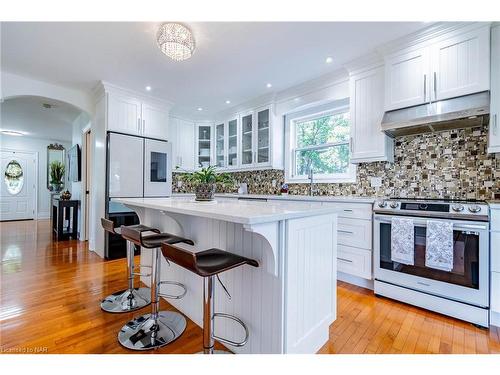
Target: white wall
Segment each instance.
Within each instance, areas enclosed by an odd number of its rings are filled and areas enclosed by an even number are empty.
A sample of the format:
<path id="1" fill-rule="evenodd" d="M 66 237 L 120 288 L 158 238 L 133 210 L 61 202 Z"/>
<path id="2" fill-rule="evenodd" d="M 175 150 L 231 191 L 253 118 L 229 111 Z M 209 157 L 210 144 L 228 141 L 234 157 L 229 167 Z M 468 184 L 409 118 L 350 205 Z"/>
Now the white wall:
<path id="1" fill-rule="evenodd" d="M 22 151 L 38 152 L 38 192 L 37 217 L 40 219 L 50 217 L 50 192 L 47 188 L 47 146 L 52 143 L 58 143 L 63 145 L 67 150 L 72 146 L 68 143 L 55 140 L 49 140 L 25 137 L 1 135 L 0 147 L 2 150 L 7 149 Z M 68 182 L 66 176 L 65 181 L 65 188 L 69 188 L 71 191 L 71 183 Z"/>

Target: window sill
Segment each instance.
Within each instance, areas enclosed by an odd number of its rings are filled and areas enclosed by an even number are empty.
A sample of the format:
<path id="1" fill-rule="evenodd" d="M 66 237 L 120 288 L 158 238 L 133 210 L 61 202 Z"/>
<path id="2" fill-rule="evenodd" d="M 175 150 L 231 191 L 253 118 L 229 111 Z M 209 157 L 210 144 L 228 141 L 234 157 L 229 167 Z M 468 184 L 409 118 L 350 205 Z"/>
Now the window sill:
<path id="1" fill-rule="evenodd" d="M 316 184 L 321 184 L 323 183 L 327 184 L 344 183 L 356 183 L 356 177 L 340 177 L 338 178 L 323 178 L 325 179 L 320 178 L 314 179 L 313 183 Z M 285 183 L 290 184 L 310 184 L 310 180 L 308 179 L 303 179 L 285 178 Z"/>

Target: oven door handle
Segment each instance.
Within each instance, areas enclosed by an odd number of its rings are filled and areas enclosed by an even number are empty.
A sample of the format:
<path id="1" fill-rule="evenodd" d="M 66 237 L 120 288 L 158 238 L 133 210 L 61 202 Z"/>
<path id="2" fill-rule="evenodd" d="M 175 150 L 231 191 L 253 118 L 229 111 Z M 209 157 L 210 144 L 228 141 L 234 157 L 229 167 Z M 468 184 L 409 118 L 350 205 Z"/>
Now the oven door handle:
<path id="1" fill-rule="evenodd" d="M 472 224 L 458 223 L 453 225 L 453 229 L 456 230 L 488 230 L 488 226 L 484 224 Z M 375 215 L 374 219 L 378 222 L 387 223 L 391 224 L 391 217 L 384 217 L 376 215 Z M 427 219 L 419 219 L 413 218 L 414 222 L 417 226 L 424 227 L 428 226 L 427 225 Z M 428 219 L 431 220 L 433 219 Z"/>

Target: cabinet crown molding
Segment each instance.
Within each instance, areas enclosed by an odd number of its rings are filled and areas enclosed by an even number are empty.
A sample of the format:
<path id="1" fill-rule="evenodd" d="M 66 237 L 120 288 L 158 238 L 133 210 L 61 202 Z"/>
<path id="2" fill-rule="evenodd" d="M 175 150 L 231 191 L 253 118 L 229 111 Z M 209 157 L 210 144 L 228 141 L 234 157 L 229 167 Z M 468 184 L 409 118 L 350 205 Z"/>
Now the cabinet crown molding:
<path id="1" fill-rule="evenodd" d="M 93 91 L 93 95 L 97 102 L 101 98 L 104 93 L 111 93 L 128 96 L 135 98 L 141 101 L 149 102 L 165 107 L 165 109 L 170 110 L 174 103 L 170 101 L 163 99 L 144 94 L 133 90 L 121 87 L 110 83 L 106 81 L 100 81 L 94 89 Z"/>
<path id="2" fill-rule="evenodd" d="M 379 47 L 375 50 L 382 56 L 386 56 L 404 49 L 420 48 L 427 44 L 434 43 L 453 36 L 459 34 L 482 27 L 491 26 L 491 22 L 437 22 L 423 29 L 395 40 Z"/>

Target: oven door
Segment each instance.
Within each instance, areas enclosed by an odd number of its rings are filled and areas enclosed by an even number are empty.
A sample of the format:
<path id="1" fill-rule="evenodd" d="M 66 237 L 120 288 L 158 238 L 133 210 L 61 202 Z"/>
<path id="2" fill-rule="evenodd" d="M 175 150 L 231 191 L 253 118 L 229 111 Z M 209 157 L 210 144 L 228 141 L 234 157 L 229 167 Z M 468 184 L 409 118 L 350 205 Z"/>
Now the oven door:
<path id="1" fill-rule="evenodd" d="M 391 261 L 391 215 L 374 214 L 374 273 L 375 279 L 442 297 L 482 307 L 489 307 L 489 224 L 484 222 L 466 221 L 453 220 L 454 256 L 454 268 L 449 272 L 434 269 L 425 266 L 426 236 L 426 230 L 427 220 L 446 221 L 441 219 L 432 219 L 413 217 L 415 236 L 415 250 L 414 266 Z"/>

